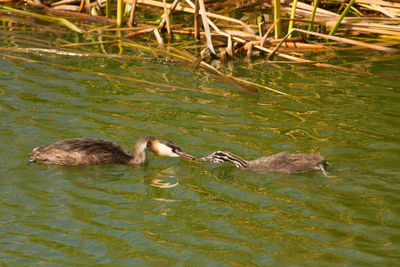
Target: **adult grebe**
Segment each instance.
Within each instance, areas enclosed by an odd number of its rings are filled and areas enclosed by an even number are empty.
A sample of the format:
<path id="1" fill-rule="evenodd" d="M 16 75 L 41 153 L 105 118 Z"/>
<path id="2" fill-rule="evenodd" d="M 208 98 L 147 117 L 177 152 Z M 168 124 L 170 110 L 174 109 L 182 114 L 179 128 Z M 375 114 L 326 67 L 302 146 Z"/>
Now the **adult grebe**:
<path id="1" fill-rule="evenodd" d="M 160 156 L 181 157 L 193 160 L 197 158 L 185 152 L 172 142 L 167 140 L 162 140 L 149 136 L 139 139 L 135 145 L 133 154 L 127 152 L 119 145 L 113 142 L 99 139 L 87 138 L 78 138 L 68 139 L 44 146 L 35 148 L 30 154 L 29 162 L 40 162 L 49 164 L 70 165 L 74 166 L 81 165 L 102 164 L 113 163 L 136 164 L 144 163 L 147 159 L 147 149 Z"/>
<path id="2" fill-rule="evenodd" d="M 253 171 L 265 171 L 287 173 L 297 173 L 315 170 L 321 170 L 326 176 L 326 162 L 322 156 L 318 153 L 304 154 L 293 154 L 286 151 L 266 157 L 262 157 L 251 161 L 247 161 L 229 152 L 217 151 L 208 156 L 202 158 L 199 160 L 220 163 L 226 162 L 235 164 L 236 167 L 246 170 Z"/>

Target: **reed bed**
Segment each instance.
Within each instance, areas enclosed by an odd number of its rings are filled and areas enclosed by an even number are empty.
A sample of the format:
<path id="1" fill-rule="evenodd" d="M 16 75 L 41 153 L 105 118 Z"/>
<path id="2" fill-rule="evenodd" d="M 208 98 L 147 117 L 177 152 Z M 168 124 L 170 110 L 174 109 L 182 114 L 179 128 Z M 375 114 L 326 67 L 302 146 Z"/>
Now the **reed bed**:
<path id="1" fill-rule="evenodd" d="M 10 14 L 61 25 L 71 31 L 81 34 L 98 31 L 103 33 L 118 31 L 118 46 L 133 46 L 137 49 L 165 55 L 177 61 L 187 63 L 194 69 L 200 67 L 207 70 L 217 77 L 233 84 L 244 91 L 257 93 L 256 86 L 282 95 L 286 94 L 275 89 L 253 83 L 225 74 L 209 64 L 211 60 L 231 60 L 237 57 L 265 57 L 266 61 L 314 65 L 320 67 L 341 68 L 347 71 L 357 71 L 352 69 L 323 63 L 318 63 L 308 59 L 302 53 L 307 50 L 346 49 L 350 46 L 380 51 L 384 53 L 397 53 L 400 40 L 400 3 L 381 0 L 352 0 L 348 1 L 336 0 L 291 1 L 281 0 L 260 1 L 254 0 L 250 1 L 228 0 L 223 2 L 182 0 L 167 1 L 147 0 L 67 0 L 55 1 L 27 0 L 28 5 L 21 5 L 12 1 L 2 0 L 0 14 Z M 102 44 L 102 39 L 82 44 L 65 44 L 64 48 L 94 44 Z M 368 36 L 368 43 L 361 40 Z M 105 53 L 106 58 L 111 55 Z"/>

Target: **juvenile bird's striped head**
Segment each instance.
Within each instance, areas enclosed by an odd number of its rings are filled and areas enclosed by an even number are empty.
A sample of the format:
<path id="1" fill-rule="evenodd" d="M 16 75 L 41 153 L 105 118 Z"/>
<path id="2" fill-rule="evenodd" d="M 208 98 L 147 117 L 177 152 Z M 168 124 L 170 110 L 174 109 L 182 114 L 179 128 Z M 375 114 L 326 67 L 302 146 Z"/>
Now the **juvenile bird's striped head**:
<path id="1" fill-rule="evenodd" d="M 207 156 L 200 159 L 202 161 L 207 161 L 217 163 L 224 163 L 226 162 L 234 164 L 237 167 L 242 169 L 246 169 L 249 163 L 245 160 L 229 152 L 221 151 L 217 151 Z"/>

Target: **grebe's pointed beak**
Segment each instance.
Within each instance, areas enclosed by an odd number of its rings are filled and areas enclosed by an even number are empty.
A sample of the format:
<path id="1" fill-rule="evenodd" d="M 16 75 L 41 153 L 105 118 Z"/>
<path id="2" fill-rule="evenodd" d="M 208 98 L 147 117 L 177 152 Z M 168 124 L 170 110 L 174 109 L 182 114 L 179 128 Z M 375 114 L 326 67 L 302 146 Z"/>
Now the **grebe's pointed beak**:
<path id="1" fill-rule="evenodd" d="M 197 160 L 197 157 L 191 155 L 185 152 L 178 150 L 173 151 L 180 157 L 185 158 L 192 160 Z"/>

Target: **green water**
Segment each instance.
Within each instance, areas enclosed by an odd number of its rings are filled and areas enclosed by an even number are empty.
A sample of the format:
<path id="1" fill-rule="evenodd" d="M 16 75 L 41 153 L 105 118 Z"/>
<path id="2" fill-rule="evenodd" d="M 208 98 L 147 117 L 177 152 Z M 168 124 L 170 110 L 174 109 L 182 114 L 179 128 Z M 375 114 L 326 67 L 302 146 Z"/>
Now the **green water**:
<path id="1" fill-rule="evenodd" d="M 395 266 L 400 260 L 400 144 L 399 125 L 400 99 L 399 84 L 400 62 L 397 55 L 387 56 L 378 52 L 355 51 L 309 53 L 308 59 L 327 61 L 378 75 L 370 75 L 308 66 L 272 65 L 260 60 L 249 61 L 239 59 L 222 67 L 224 71 L 290 94 L 285 96 L 260 89 L 259 95 L 245 93 L 204 73 L 192 70 L 184 65 L 140 59 L 141 53 L 138 59 L 81 57 L 39 53 L 28 54 L 0 51 L 4 54 L 41 61 L 36 62 L 0 56 L 0 263 L 11 266 L 32 265 L 50 266 L 103 264 L 107 265 L 148 266 L 174 265 L 185 266 L 327 266 Z M 324 177 L 320 171 L 293 175 L 242 171 L 232 166 L 151 156 L 147 164 L 138 166 L 115 165 L 72 167 L 27 164 L 28 154 L 35 147 L 68 138 L 85 136 L 112 140 L 131 150 L 137 138 L 150 135 L 176 142 L 186 151 L 200 157 L 217 150 L 226 150 L 248 159 L 288 150 L 295 152 L 320 152 L 330 162 L 329 177 Z M 12 47 L 19 40 L 15 34 L 2 36 L 2 47 Z M 94 74 L 99 72 L 144 80 L 144 82 Z M 73 66 L 94 72 L 74 70 L 52 64 Z M 54 36 L 36 34 L 33 38 L 44 39 Z M 24 42 L 24 47 L 35 47 Z M 116 47 L 105 46 L 110 51 Z"/>

